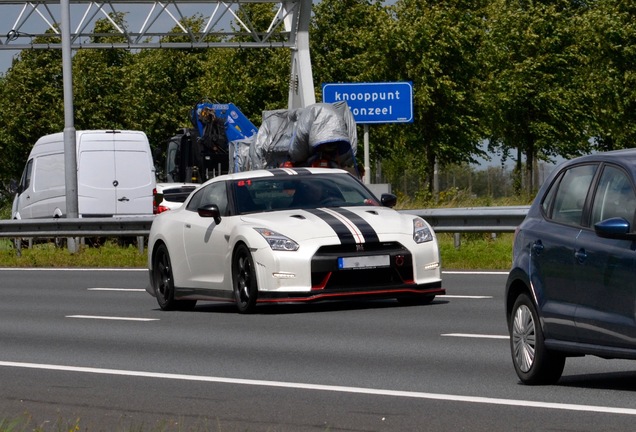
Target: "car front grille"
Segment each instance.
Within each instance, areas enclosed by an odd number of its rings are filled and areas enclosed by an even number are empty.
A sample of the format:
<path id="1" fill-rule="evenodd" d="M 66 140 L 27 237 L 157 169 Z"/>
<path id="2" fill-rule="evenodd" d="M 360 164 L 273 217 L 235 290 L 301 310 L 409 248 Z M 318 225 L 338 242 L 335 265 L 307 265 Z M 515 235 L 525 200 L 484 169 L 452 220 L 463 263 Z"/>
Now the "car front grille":
<path id="1" fill-rule="evenodd" d="M 365 243 L 361 245 L 340 245 L 328 246 L 320 248 L 312 259 L 312 290 L 344 290 L 354 288 L 377 289 L 409 285 L 413 285 L 413 277 L 412 256 L 406 248 L 397 242 Z M 339 269 L 338 258 L 345 258 L 378 255 L 389 255 L 389 265 L 385 267 L 378 267 L 347 269 Z"/>

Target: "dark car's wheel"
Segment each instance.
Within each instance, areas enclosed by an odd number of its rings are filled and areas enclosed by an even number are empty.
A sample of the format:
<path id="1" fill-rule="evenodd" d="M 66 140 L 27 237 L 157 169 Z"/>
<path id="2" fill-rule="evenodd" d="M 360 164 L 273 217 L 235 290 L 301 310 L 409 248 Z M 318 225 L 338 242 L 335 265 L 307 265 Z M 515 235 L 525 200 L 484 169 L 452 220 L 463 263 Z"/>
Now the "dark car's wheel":
<path id="1" fill-rule="evenodd" d="M 170 258 L 166 246 L 161 244 L 154 255 L 153 266 L 153 282 L 155 295 L 161 309 L 166 311 L 173 310 L 190 310 L 194 308 L 196 304 L 196 300 L 174 300 L 175 291 Z"/>
<path id="2" fill-rule="evenodd" d="M 566 357 L 560 353 L 548 350 L 545 345 L 544 338 L 536 308 L 527 294 L 522 294 L 517 297 L 513 307 L 509 325 L 511 350 L 513 363 L 518 376 L 523 383 L 531 385 L 546 384 L 555 384 L 561 376 L 564 368 Z"/>
<path id="3" fill-rule="evenodd" d="M 258 288 L 253 259 L 249 250 L 245 245 L 241 244 L 237 248 L 234 255 L 232 272 L 233 274 L 233 290 L 239 313 L 252 313 L 255 309 L 258 293 Z"/>

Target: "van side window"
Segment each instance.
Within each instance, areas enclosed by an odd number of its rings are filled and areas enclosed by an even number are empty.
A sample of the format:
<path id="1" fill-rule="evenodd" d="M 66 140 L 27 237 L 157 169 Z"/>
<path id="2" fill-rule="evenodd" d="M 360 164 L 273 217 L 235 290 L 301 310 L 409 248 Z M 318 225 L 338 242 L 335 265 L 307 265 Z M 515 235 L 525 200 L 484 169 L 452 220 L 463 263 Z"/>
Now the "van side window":
<path id="1" fill-rule="evenodd" d="M 31 180 L 33 164 L 33 159 L 30 159 L 25 167 L 21 180 L 20 185 L 20 190 L 23 191 L 29 188 Z"/>
<path id="2" fill-rule="evenodd" d="M 33 191 L 48 190 L 58 188 L 63 189 L 65 186 L 65 175 L 64 156 L 63 152 L 58 154 L 42 155 L 38 157 L 36 174 L 33 180 Z"/>

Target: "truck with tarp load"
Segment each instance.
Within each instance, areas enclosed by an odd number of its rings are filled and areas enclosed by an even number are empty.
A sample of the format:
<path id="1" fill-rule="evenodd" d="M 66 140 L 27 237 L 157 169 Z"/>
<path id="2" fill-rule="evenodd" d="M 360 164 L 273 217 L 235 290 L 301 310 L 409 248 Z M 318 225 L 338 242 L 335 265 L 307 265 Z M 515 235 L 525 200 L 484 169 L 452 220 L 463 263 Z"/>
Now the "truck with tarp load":
<path id="1" fill-rule="evenodd" d="M 357 177 L 361 177 L 356 161 L 357 137 L 355 120 L 346 102 L 328 103 L 317 103 L 304 108 L 263 111 L 261 128 L 256 128 L 244 114 L 233 104 L 223 104 L 201 101 L 190 111 L 190 119 L 193 127 L 183 129 L 169 140 L 166 152 L 166 181 L 201 183 L 220 174 L 267 168 L 290 167 L 327 167 L 347 169 Z"/>

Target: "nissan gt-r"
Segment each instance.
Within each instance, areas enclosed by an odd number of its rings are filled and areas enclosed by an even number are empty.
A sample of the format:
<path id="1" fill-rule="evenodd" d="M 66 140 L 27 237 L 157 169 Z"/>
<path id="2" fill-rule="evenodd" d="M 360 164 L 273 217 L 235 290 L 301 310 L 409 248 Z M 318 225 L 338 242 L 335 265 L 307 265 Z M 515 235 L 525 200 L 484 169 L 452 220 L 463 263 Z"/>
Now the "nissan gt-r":
<path id="1" fill-rule="evenodd" d="M 351 298 L 393 298 L 406 303 L 427 304 L 446 291 L 442 288 L 439 249 L 434 231 L 423 218 L 393 210 L 397 197 L 384 193 L 379 200 L 356 178 L 344 170 L 323 168 L 280 168 L 236 173 L 215 177 L 202 185 L 190 195 L 181 207 L 155 216 L 149 236 L 148 259 L 150 282 L 147 292 L 156 297 L 161 310 L 192 309 L 198 301 L 234 301 L 240 313 L 253 313 L 257 304 L 301 302 Z"/>

